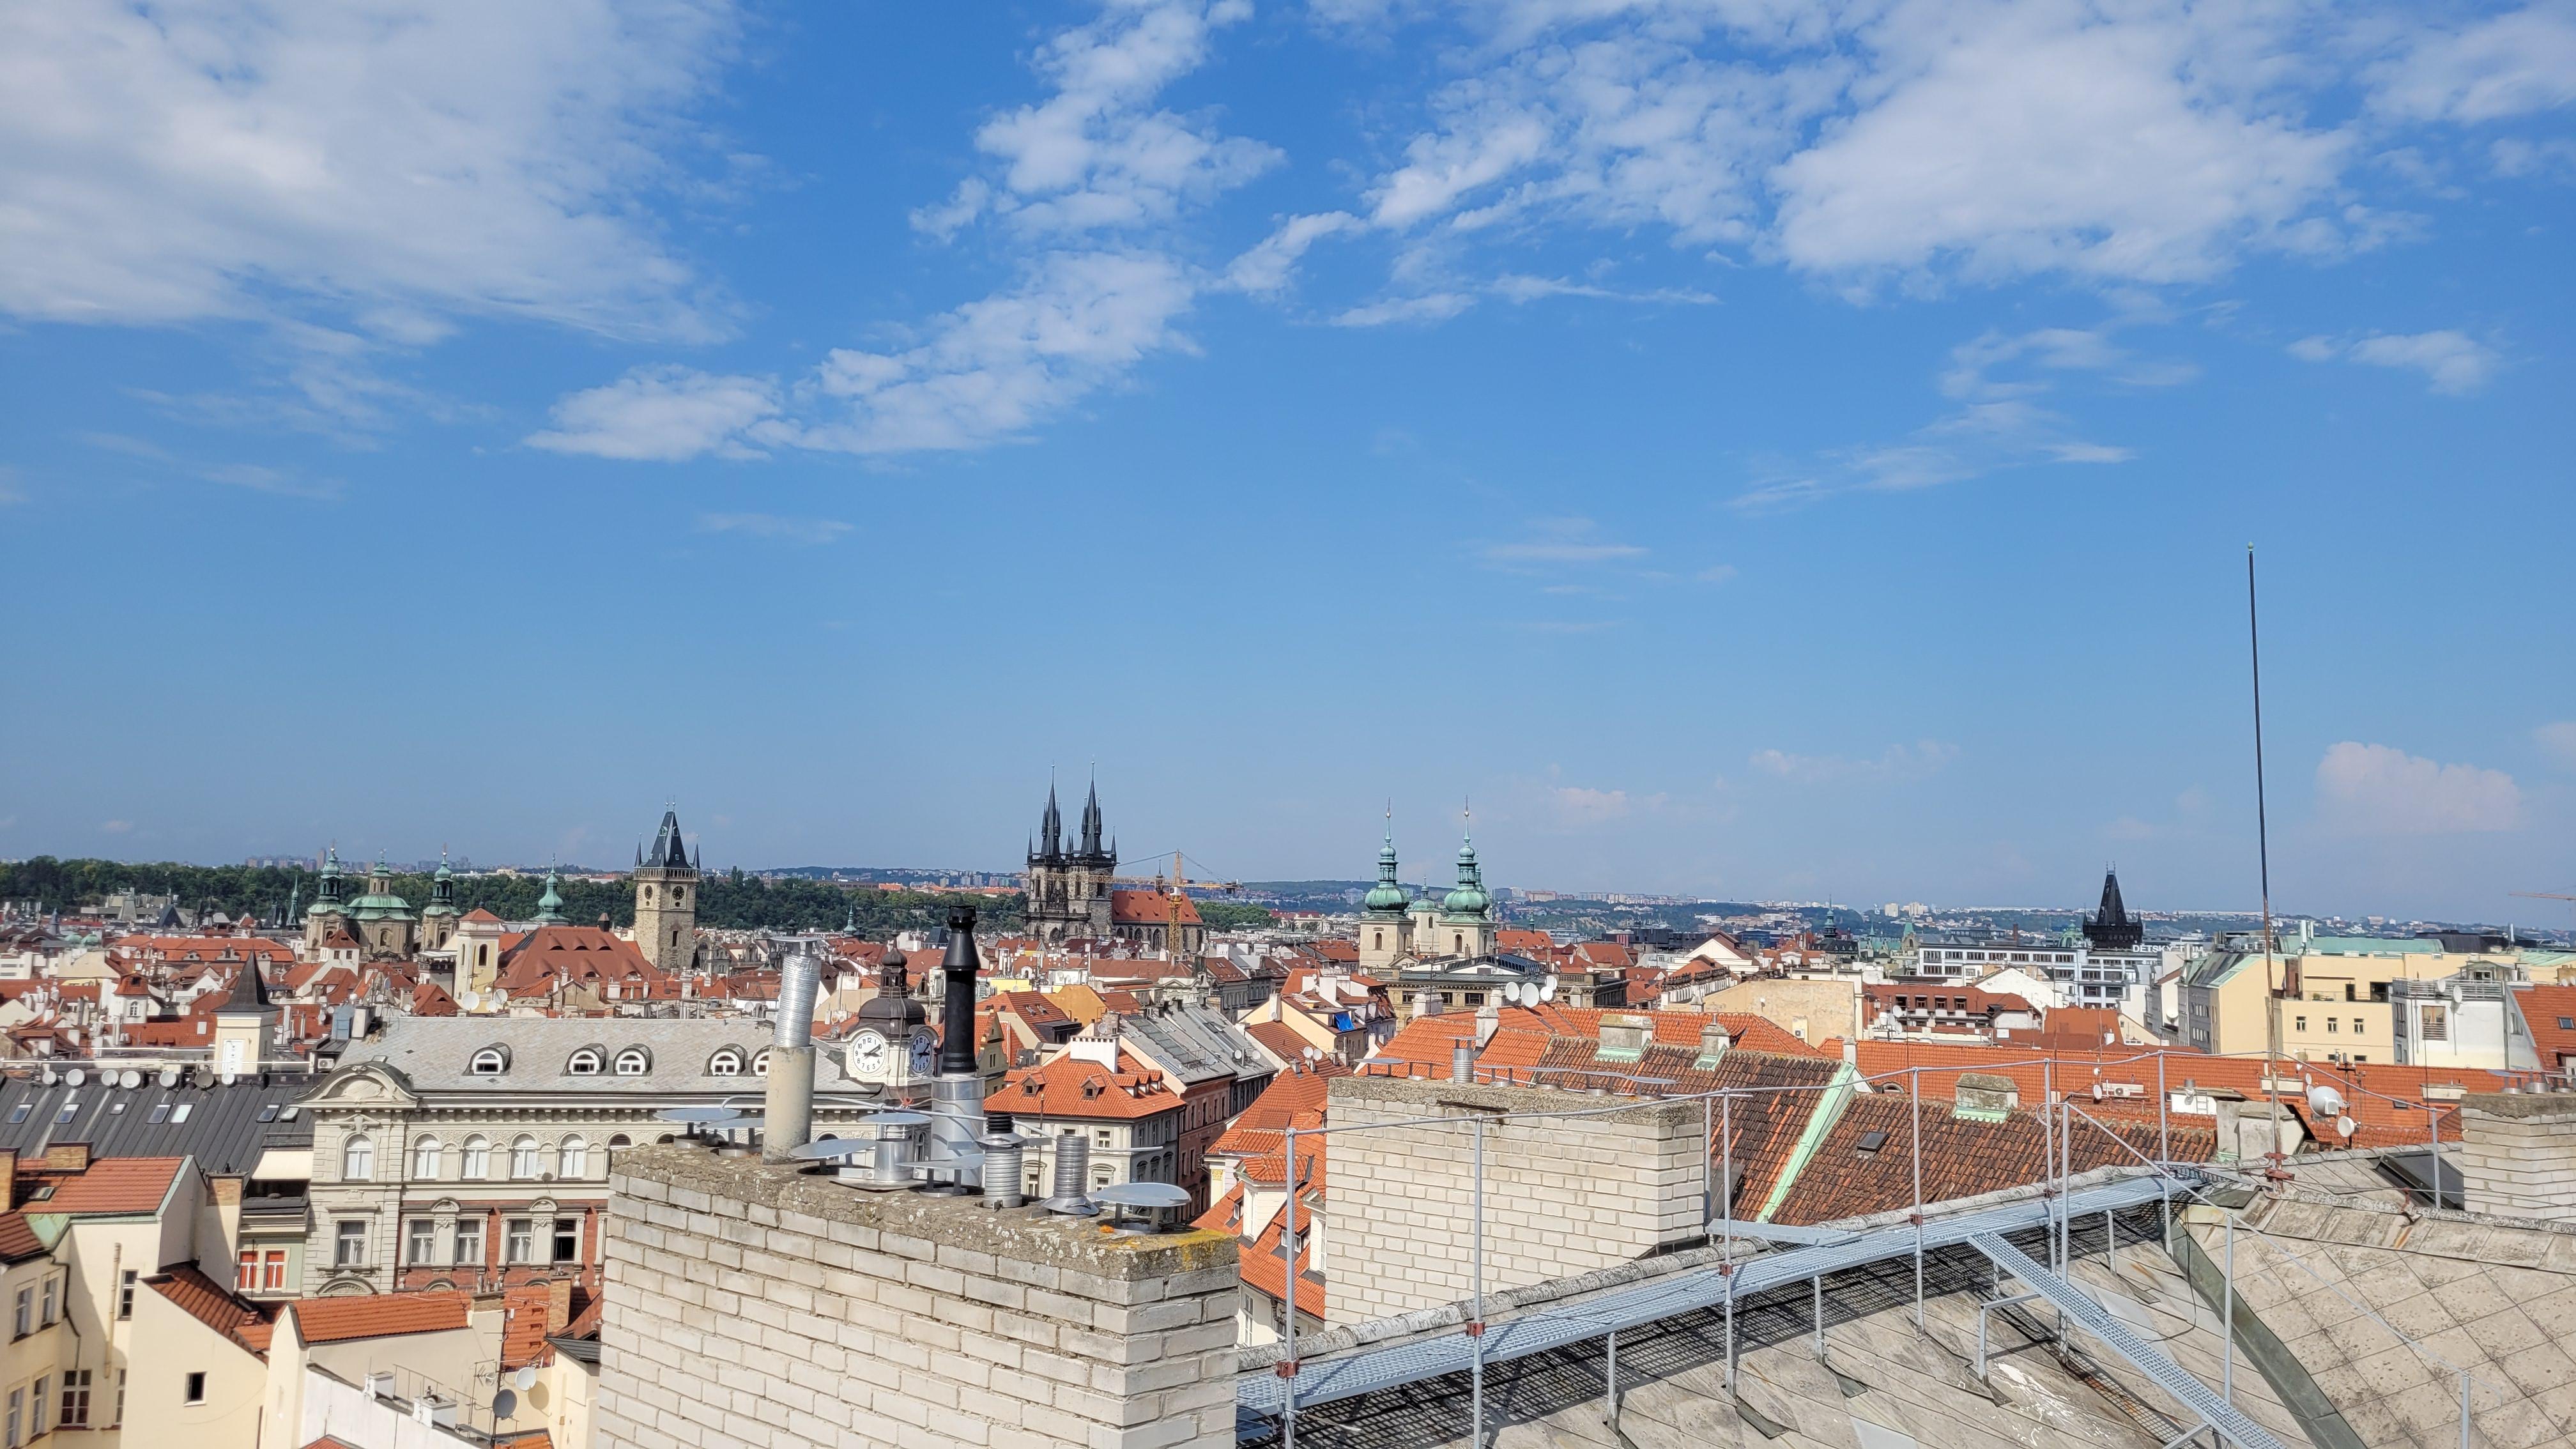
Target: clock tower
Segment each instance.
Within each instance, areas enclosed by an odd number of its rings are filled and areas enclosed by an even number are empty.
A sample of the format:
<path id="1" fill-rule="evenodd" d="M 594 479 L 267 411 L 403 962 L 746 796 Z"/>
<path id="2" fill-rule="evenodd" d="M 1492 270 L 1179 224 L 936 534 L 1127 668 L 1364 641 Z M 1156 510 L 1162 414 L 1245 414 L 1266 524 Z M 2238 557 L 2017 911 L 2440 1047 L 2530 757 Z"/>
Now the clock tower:
<path id="1" fill-rule="evenodd" d="M 858 1024 L 848 1040 L 845 1070 L 854 1081 L 905 1099 L 925 1093 L 937 1074 L 937 1042 L 926 1022 L 926 1009 L 909 994 L 907 956 L 890 944 L 881 962 L 878 994 L 858 1007 Z"/>

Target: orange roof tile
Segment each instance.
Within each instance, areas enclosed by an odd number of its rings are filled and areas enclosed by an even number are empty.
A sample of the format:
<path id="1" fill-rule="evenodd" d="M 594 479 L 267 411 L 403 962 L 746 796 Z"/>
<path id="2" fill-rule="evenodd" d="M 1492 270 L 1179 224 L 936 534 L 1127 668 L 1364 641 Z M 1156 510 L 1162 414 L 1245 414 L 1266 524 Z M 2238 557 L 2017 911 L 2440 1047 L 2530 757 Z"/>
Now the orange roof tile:
<path id="1" fill-rule="evenodd" d="M 343 1341 L 465 1328 L 471 1295 L 463 1292 L 406 1292 L 367 1296 L 297 1299 L 280 1306 L 280 1318 L 291 1312 L 298 1333 L 306 1344 Z"/>
<path id="2" fill-rule="evenodd" d="M 2517 993 L 2542 1069 L 2558 1071 L 2576 1057 L 2576 985 L 2547 985 L 2532 987 Z"/>
<path id="3" fill-rule="evenodd" d="M 110 1158 L 92 1162 L 84 1171 L 61 1180 L 47 1199 L 28 1205 L 41 1214 L 84 1214 L 121 1215 L 155 1212 L 166 1199 L 185 1158 Z"/>
<path id="4" fill-rule="evenodd" d="M 1119 1056 L 1120 1070 L 1114 1072 L 1095 1062 L 1077 1059 L 1068 1052 L 1036 1067 L 1010 1073 L 986 1100 L 986 1112 L 1017 1116 L 1122 1119 L 1136 1119 L 1182 1109 L 1182 1098 L 1163 1079 L 1122 1049 Z"/>
<path id="5" fill-rule="evenodd" d="M 265 1354 L 271 1317 L 267 1309 L 240 1299 L 191 1265 L 180 1265 L 143 1281 L 188 1315 L 254 1353 Z"/>
<path id="6" fill-rule="evenodd" d="M 1112 922 L 1116 924 L 1196 925 L 1204 922 L 1194 901 L 1185 896 L 1176 897 L 1165 892 L 1149 889 L 1128 889 L 1111 891 Z"/>

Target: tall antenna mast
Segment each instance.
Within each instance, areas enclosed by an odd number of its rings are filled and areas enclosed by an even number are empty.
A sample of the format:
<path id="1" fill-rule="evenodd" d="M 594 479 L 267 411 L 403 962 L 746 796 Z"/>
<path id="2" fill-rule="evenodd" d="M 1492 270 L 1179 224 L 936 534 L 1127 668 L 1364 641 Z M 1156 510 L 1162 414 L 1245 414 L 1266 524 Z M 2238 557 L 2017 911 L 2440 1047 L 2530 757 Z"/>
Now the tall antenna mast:
<path id="1" fill-rule="evenodd" d="M 2259 632 L 2254 545 L 2247 548 L 2249 636 L 2258 814 L 2258 853 L 2261 923 L 2266 966 L 2267 1008 L 2267 1047 L 2265 1078 L 2271 1110 L 2267 1128 L 2270 1138 L 2265 1156 L 2277 1167 L 2281 1161 L 2277 1061 L 2283 1051 L 2281 988 L 2275 979 L 2274 932 L 2269 903 L 2268 868 L 2268 827 L 2264 780 L 2260 703 Z"/>

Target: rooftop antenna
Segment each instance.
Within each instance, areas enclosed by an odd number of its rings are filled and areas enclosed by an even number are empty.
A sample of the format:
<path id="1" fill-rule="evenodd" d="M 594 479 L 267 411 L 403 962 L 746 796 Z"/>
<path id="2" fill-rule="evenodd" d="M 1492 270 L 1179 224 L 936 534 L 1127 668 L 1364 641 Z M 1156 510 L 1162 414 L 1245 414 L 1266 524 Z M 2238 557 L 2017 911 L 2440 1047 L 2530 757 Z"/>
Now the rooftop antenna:
<path id="1" fill-rule="evenodd" d="M 2267 1004 L 2267 1052 L 2264 1075 L 2271 1107 L 2266 1127 L 2270 1137 L 2265 1156 L 2277 1171 L 2282 1161 L 2276 1063 L 2282 1051 L 2282 983 L 2275 980 L 2275 945 L 2268 884 L 2268 825 L 2264 778 L 2260 705 L 2259 616 L 2257 605 L 2255 547 L 2250 542 L 2247 547 L 2248 613 L 2258 817 L 2258 860 L 2262 935 L 2266 968 Z"/>

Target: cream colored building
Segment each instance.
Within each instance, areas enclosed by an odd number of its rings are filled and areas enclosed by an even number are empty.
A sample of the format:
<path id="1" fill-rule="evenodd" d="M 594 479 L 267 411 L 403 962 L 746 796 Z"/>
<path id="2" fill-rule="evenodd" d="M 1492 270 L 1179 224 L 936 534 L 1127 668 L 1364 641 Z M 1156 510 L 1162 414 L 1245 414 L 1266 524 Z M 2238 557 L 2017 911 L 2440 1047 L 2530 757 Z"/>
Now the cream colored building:
<path id="1" fill-rule="evenodd" d="M 2255 935 L 2230 936 L 2185 969 L 2181 982 L 2178 1022 L 2182 1044 L 2218 1054 L 2263 1053 L 2272 1039 L 2272 982 L 2286 988 L 2277 1005 L 2281 1053 L 2297 1060 L 2391 1063 L 2400 1060 L 2390 999 L 2392 981 L 2429 983 L 2457 976 L 2476 981 L 2513 981 L 2522 977 L 2518 953 L 2507 951 L 2450 952 L 2434 940 L 2320 936 L 2302 932 L 2280 934 L 2268 960 Z"/>

